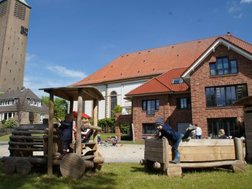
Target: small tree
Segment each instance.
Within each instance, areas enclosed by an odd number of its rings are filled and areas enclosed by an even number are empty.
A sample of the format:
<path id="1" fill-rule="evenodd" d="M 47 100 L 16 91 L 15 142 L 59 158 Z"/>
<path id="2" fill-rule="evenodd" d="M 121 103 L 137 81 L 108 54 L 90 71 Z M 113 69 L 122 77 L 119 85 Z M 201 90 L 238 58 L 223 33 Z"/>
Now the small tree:
<path id="1" fill-rule="evenodd" d="M 115 118 L 115 116 L 117 113 L 121 113 L 122 111 L 122 107 L 120 105 L 116 105 L 112 112 L 112 118 Z"/>
<path id="2" fill-rule="evenodd" d="M 98 122 L 98 126 L 102 128 L 103 131 L 108 132 L 109 130 L 113 130 L 113 125 L 114 127 L 115 120 L 111 118 L 103 118 L 105 119 L 100 119 Z"/>
<path id="3" fill-rule="evenodd" d="M 9 119 L 4 122 L 4 127 L 7 128 L 11 129 L 18 126 L 18 122 L 13 118 Z"/>
<path id="4" fill-rule="evenodd" d="M 66 101 L 66 100 L 59 98 L 55 98 L 54 101 L 54 117 L 59 118 L 63 120 L 67 111 L 68 107 L 68 105 Z M 49 106 L 49 97 L 47 97 L 43 96 L 42 99 L 42 103 L 48 106 Z"/>

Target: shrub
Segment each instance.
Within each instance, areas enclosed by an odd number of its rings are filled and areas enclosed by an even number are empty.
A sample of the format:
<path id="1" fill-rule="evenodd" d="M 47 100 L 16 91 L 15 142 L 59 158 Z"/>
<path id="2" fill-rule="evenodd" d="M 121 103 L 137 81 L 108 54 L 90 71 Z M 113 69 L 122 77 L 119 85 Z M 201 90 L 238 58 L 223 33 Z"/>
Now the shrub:
<path id="1" fill-rule="evenodd" d="M 18 124 L 16 120 L 12 118 L 7 120 L 4 122 L 4 127 L 7 128 L 13 128 L 18 126 Z"/>
<path id="2" fill-rule="evenodd" d="M 104 132 L 112 132 L 114 130 L 114 126 L 115 120 L 111 118 L 103 118 L 105 119 L 100 119 L 98 122 L 98 126 L 101 127 Z"/>

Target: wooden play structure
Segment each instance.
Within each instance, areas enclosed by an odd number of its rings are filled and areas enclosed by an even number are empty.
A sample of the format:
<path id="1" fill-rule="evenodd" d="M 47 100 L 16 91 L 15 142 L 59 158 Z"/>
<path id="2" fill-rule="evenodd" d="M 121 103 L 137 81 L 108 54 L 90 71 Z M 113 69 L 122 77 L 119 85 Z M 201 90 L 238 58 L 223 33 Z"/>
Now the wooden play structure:
<path id="1" fill-rule="evenodd" d="M 98 101 L 103 99 L 102 95 L 96 88 L 87 86 L 85 87 L 72 87 L 48 88 L 42 89 L 50 95 L 49 110 L 49 120 L 48 125 L 33 125 L 21 126 L 15 129 L 10 137 L 9 147 L 10 155 L 11 156 L 3 158 L 5 173 L 10 174 L 17 172 L 24 175 L 29 173 L 34 168 L 47 168 L 47 173 L 52 176 L 54 167 L 59 167 L 61 174 L 65 177 L 80 178 L 88 170 L 93 170 L 100 169 L 104 160 L 102 156 L 98 150 L 97 139 L 96 137 L 101 128 L 96 126 L 84 126 L 94 131 L 90 141 L 85 143 L 81 143 L 81 116 L 83 108 L 83 100 L 93 100 L 93 116 L 94 125 L 97 125 Z M 67 100 L 70 102 L 70 114 L 73 109 L 73 102 L 78 100 L 77 130 L 77 135 L 75 143 L 73 146 L 74 150 L 74 153 L 69 153 L 62 158 L 60 154 L 62 147 L 58 131 L 54 124 L 54 96 L 57 96 Z"/>
<path id="2" fill-rule="evenodd" d="M 181 157 L 181 162 L 177 164 L 170 163 L 173 155 L 171 146 L 166 138 L 158 139 L 145 139 L 145 147 L 144 158 L 141 162 L 145 167 L 147 169 L 158 169 L 162 171 L 169 176 L 182 176 L 182 169 L 191 168 L 195 169 L 197 168 L 218 167 L 231 168 L 234 172 L 243 171 L 245 170 L 244 151 L 243 144 L 242 140 L 238 138 L 232 139 L 192 139 L 188 142 L 181 142 L 179 148 L 180 153 Z"/>

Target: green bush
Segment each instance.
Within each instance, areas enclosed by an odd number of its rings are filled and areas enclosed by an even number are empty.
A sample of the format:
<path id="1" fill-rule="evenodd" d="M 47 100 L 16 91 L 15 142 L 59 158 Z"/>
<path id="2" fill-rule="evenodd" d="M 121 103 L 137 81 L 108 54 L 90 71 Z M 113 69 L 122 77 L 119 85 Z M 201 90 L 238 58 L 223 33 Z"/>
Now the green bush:
<path id="1" fill-rule="evenodd" d="M 1 122 L 3 124 L 3 126 L 6 121 L 4 118 Z"/>
<path id="2" fill-rule="evenodd" d="M 18 126 L 18 122 L 14 119 L 13 118 L 6 120 L 4 123 L 4 127 L 7 128 L 13 128 Z"/>
<path id="3" fill-rule="evenodd" d="M 100 119 L 98 122 L 98 126 L 101 127 L 103 131 L 107 133 L 108 132 L 114 132 L 114 128 L 115 120 L 111 118 L 103 118 L 105 119 Z"/>
<path id="4" fill-rule="evenodd" d="M 131 130 L 131 124 L 127 123 L 122 123 L 120 126 L 121 133 L 124 134 L 130 134 Z"/>

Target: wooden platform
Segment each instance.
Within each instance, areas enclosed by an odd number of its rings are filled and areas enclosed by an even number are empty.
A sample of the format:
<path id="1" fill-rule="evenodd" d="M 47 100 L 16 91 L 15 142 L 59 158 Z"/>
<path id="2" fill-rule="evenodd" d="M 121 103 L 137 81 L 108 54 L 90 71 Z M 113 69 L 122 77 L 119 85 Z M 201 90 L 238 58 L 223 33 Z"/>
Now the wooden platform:
<path id="1" fill-rule="evenodd" d="M 168 176 L 178 176 L 182 174 L 182 168 L 194 168 L 219 167 L 229 167 L 233 169 L 233 171 L 244 170 L 245 166 L 243 146 L 242 140 L 237 138 L 235 139 L 193 139 L 188 142 L 181 142 L 179 148 L 180 153 L 181 157 L 181 162 L 178 164 L 172 164 L 171 162 L 173 158 L 172 148 L 165 137 L 162 139 L 149 139 L 145 140 L 145 146 L 144 159 L 142 162 L 148 170 L 150 168 L 155 168 L 163 170 Z"/>

